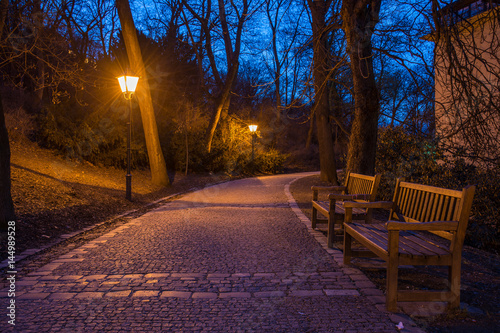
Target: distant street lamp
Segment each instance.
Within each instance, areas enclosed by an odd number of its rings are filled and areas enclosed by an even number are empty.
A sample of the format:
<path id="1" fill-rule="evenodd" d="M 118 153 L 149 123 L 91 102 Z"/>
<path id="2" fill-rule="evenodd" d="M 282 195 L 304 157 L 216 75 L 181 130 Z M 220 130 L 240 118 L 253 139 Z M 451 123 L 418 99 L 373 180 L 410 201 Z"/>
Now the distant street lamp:
<path id="1" fill-rule="evenodd" d="M 251 160 L 253 164 L 254 158 L 254 149 L 255 141 L 256 131 L 258 126 L 251 124 L 253 125 L 249 125 L 249 129 L 252 134 L 252 155 Z"/>
<path id="2" fill-rule="evenodd" d="M 132 96 L 136 89 L 139 78 L 138 76 L 125 75 L 117 78 L 121 89 L 123 93 L 125 98 L 129 103 L 129 120 L 128 125 L 127 148 L 127 164 L 126 187 L 126 199 L 130 201 L 132 200 L 131 195 L 131 177 L 132 179 L 131 170 L 131 122 L 132 118 L 131 116 L 132 112 L 132 108 L 131 104 Z"/>

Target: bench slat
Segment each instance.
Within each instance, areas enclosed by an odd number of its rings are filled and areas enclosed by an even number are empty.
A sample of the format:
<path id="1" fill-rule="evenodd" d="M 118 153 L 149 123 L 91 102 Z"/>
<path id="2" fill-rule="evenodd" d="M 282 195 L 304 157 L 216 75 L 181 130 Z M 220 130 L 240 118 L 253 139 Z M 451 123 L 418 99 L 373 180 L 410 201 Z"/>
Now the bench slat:
<path id="1" fill-rule="evenodd" d="M 416 212 L 415 217 L 418 220 L 422 221 L 422 215 L 424 215 L 427 207 L 427 198 L 429 193 L 427 192 L 422 192 L 421 197 L 421 199 L 418 211 Z"/>
<path id="2" fill-rule="evenodd" d="M 399 252 L 401 255 L 430 257 L 435 256 L 445 256 L 450 254 L 450 252 L 445 245 L 436 243 L 430 240 L 422 233 L 413 231 L 401 231 L 399 241 Z M 384 251 L 388 251 L 388 232 L 385 228 L 384 224 L 364 224 L 352 223 L 348 225 L 359 234 L 368 240 L 377 244 L 380 249 Z"/>
<path id="3" fill-rule="evenodd" d="M 416 256 L 445 256 L 451 254 L 444 244 L 438 244 L 434 243 L 427 237 L 421 232 L 411 231 L 406 231 L 404 232 L 400 232 L 400 242 L 406 244 L 404 245 L 408 247 L 407 252 L 409 255 Z M 408 249 L 412 249 L 411 251 Z"/>

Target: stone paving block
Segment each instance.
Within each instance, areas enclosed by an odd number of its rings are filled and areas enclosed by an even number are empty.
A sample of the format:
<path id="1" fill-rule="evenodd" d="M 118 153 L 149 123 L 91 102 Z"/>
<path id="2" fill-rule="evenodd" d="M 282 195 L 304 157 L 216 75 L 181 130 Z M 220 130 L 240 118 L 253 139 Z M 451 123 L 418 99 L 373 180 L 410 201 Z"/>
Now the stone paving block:
<path id="1" fill-rule="evenodd" d="M 76 293 L 67 293 L 55 292 L 57 293 L 53 293 L 47 298 L 50 300 L 67 300 L 72 298 L 76 296 L 78 294 Z"/>
<path id="2" fill-rule="evenodd" d="M 129 290 L 121 290 L 119 291 L 111 291 L 106 293 L 105 296 L 108 297 L 128 297 L 131 293 L 133 291 Z"/>
<path id="3" fill-rule="evenodd" d="M 352 289 L 325 289 L 324 291 L 327 296 L 358 296 L 360 295 L 359 291 Z"/>
<path id="4" fill-rule="evenodd" d="M 103 292 L 79 292 L 81 293 L 76 293 L 78 294 L 74 297 L 76 298 L 80 298 L 84 299 L 91 298 L 89 299 L 96 298 L 102 298 L 103 296 Z"/>
<path id="5" fill-rule="evenodd" d="M 201 273 L 172 273 L 171 276 L 173 278 L 203 278 L 205 274 Z"/>
<path id="6" fill-rule="evenodd" d="M 37 280 L 23 280 L 25 279 L 16 282 L 16 286 L 32 286 L 40 282 Z"/>
<path id="7" fill-rule="evenodd" d="M 207 279 L 213 279 L 226 278 L 231 276 L 231 274 L 214 273 L 207 275 Z"/>
<path id="8" fill-rule="evenodd" d="M 29 276 L 43 276 L 52 274 L 52 271 L 34 271 L 36 272 L 32 272 L 27 275 Z"/>
<path id="9" fill-rule="evenodd" d="M 22 300 L 36 300 L 43 299 L 47 298 L 50 294 L 51 293 L 37 292 L 29 292 L 31 293 L 26 293 L 18 296 L 15 298 Z"/>
<path id="10" fill-rule="evenodd" d="M 39 281 L 44 281 L 57 280 L 62 276 L 46 275 L 48 276 L 44 276 L 40 277 Z"/>
<path id="11" fill-rule="evenodd" d="M 247 277 L 251 277 L 251 274 L 249 273 L 235 273 L 230 276 L 232 277 L 240 278 Z"/>
<path id="12" fill-rule="evenodd" d="M 61 276 L 59 280 L 78 280 L 83 278 L 83 276 L 81 275 L 63 275 L 65 276 Z"/>
<path id="13" fill-rule="evenodd" d="M 141 279 L 145 276 L 142 274 L 128 274 L 121 277 L 124 279 Z"/>
<path id="14" fill-rule="evenodd" d="M 202 298 L 213 299 L 217 298 L 218 297 L 217 293 L 207 292 L 194 292 L 191 297 L 194 299 Z"/>
<path id="15" fill-rule="evenodd" d="M 120 283 L 120 281 L 105 281 L 100 284 L 102 285 L 115 285 Z"/>
<path id="16" fill-rule="evenodd" d="M 255 291 L 254 296 L 259 298 L 261 297 L 263 298 L 274 297 L 282 297 L 286 296 L 284 291 L 263 291 L 261 292 L 256 292 Z"/>
<path id="17" fill-rule="evenodd" d="M 72 258 L 77 254 L 73 254 L 69 253 L 64 255 L 59 256 L 58 260 L 59 259 L 67 259 Z"/>
<path id="18" fill-rule="evenodd" d="M 163 291 L 160 296 L 162 298 L 166 298 L 170 297 L 177 298 L 190 298 L 192 293 L 191 292 L 177 291 Z"/>
<path id="19" fill-rule="evenodd" d="M 324 294 L 322 290 L 293 290 L 292 292 L 291 290 L 290 296 L 299 297 L 306 297 L 319 296 L 323 296 Z"/>
<path id="20" fill-rule="evenodd" d="M 159 295 L 159 291 L 155 290 L 138 290 L 140 291 L 135 291 L 132 296 L 133 297 L 155 297 Z"/>
<path id="21" fill-rule="evenodd" d="M 255 277 L 273 277 L 277 275 L 274 273 L 256 273 L 252 275 Z"/>
<path id="22" fill-rule="evenodd" d="M 103 274 L 97 275 L 97 274 L 95 275 L 91 275 L 84 277 L 85 282 L 86 281 L 90 281 L 103 280 L 108 276 L 106 275 L 101 275 Z"/>
<path id="23" fill-rule="evenodd" d="M 170 273 L 150 273 L 143 276 L 146 278 L 165 278 L 170 276 Z"/>
<path id="24" fill-rule="evenodd" d="M 247 298 L 251 297 L 251 293 L 247 292 L 227 292 L 223 293 L 220 293 L 219 296 L 221 298 Z"/>

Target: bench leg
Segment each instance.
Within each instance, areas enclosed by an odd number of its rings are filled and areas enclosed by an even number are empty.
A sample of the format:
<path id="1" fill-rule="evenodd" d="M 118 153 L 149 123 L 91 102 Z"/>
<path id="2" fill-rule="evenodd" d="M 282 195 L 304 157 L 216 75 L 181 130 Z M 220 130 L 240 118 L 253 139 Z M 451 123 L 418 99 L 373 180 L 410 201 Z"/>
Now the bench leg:
<path id="1" fill-rule="evenodd" d="M 331 208 L 329 213 L 328 220 L 328 225 L 327 240 L 327 244 L 328 248 L 332 248 L 333 246 L 335 234 L 335 213 L 334 213 Z"/>
<path id="2" fill-rule="evenodd" d="M 389 231 L 389 259 L 387 263 L 386 293 L 386 307 L 388 311 L 393 312 L 397 312 L 397 304 L 398 282 L 398 268 L 399 264 L 398 260 L 399 254 L 399 247 L 398 249 L 399 242 L 399 236 L 398 231 Z"/>
<path id="3" fill-rule="evenodd" d="M 398 266 L 397 262 L 389 260 L 387 268 L 387 279 L 386 284 L 387 282 L 386 288 L 387 292 L 386 297 L 386 307 L 388 311 L 393 312 L 397 312 L 397 303 L 398 281 Z"/>
<path id="4" fill-rule="evenodd" d="M 452 264 L 449 268 L 449 276 L 448 276 L 451 295 L 451 299 L 449 301 L 449 309 L 455 309 L 460 306 L 460 287 L 461 261 L 460 257 L 457 261 L 454 257 Z"/>
<path id="5" fill-rule="evenodd" d="M 351 251 L 352 237 L 346 231 L 344 227 L 344 240 L 343 249 L 344 247 L 343 256 L 343 261 L 345 265 L 349 265 L 351 261 L 351 257 L 352 255 Z"/>
<path id="6" fill-rule="evenodd" d="M 317 218 L 317 210 L 313 205 L 312 212 L 312 221 L 311 219 L 312 225 L 312 229 L 315 229 L 316 228 Z"/>

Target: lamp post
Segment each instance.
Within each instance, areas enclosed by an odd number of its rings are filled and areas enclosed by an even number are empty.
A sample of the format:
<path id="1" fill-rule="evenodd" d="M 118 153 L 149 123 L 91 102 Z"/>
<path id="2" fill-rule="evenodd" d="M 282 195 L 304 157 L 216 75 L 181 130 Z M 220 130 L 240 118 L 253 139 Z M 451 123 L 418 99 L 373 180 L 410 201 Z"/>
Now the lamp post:
<path id="1" fill-rule="evenodd" d="M 249 129 L 252 134 L 252 154 L 251 161 L 253 164 L 254 160 L 254 153 L 255 137 L 256 131 L 258 126 L 253 124 L 251 125 L 249 125 Z"/>
<path id="2" fill-rule="evenodd" d="M 128 100 L 129 106 L 128 136 L 127 137 L 127 163 L 126 186 L 126 199 L 130 201 L 132 200 L 131 195 L 131 177 L 132 179 L 131 170 L 131 131 L 132 133 L 131 124 L 131 120 L 132 108 L 131 104 L 132 96 L 136 89 L 139 77 L 126 74 L 117 78 L 121 89 L 123 93 L 126 100 Z"/>

